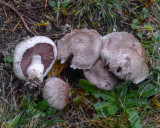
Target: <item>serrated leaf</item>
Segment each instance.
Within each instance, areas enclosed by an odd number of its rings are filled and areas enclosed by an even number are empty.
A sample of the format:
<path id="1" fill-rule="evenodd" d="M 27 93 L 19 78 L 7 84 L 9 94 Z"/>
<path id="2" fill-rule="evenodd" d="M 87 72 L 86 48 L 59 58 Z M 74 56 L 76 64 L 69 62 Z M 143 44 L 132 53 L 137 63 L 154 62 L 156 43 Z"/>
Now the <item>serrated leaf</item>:
<path id="1" fill-rule="evenodd" d="M 99 89 L 89 82 L 87 80 L 81 79 L 79 83 L 79 87 L 81 87 L 86 93 L 90 93 L 97 98 L 101 97 L 102 98 L 105 100 L 111 101 L 114 102 L 115 100 L 115 95 L 113 93 L 109 93 L 108 91 L 101 90 Z"/>
<path id="2" fill-rule="evenodd" d="M 134 128 L 142 128 L 142 124 L 140 124 L 140 118 L 138 114 L 138 111 L 134 109 L 129 109 L 130 110 L 127 110 L 128 115 L 129 113 L 129 120 L 131 124 L 131 127 Z"/>

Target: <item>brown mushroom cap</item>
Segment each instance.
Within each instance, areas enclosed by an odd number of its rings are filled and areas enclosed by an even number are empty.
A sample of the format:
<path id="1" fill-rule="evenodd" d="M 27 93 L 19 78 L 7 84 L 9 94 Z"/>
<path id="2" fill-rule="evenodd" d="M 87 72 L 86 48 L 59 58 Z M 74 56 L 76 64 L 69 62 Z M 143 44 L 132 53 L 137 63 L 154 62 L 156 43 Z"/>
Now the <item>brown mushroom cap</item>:
<path id="1" fill-rule="evenodd" d="M 54 77 L 55 78 L 49 78 L 46 82 L 44 88 L 42 88 L 42 90 L 43 98 L 47 100 L 50 106 L 51 106 L 58 110 L 62 110 L 66 105 L 69 101 L 70 94 L 71 92 L 70 93 L 70 88 L 68 84 L 62 80 L 58 78 Z"/>
<path id="2" fill-rule="evenodd" d="M 88 80 L 99 88 L 102 89 L 106 90 L 110 90 L 113 89 L 117 82 L 117 80 L 114 75 L 110 73 L 102 62 L 100 58 L 92 67 L 91 69 L 85 70 L 83 71 L 84 75 Z"/>
<path id="3" fill-rule="evenodd" d="M 72 62 L 70 67 L 74 68 L 74 69 L 78 68 L 79 69 L 90 69 L 92 65 L 97 61 L 100 56 L 100 52 L 102 43 L 102 38 L 98 32 L 94 30 L 84 28 L 86 29 L 76 30 L 72 31 L 72 32 L 67 34 L 61 39 L 57 42 L 57 59 L 61 59 L 61 63 L 64 63 L 72 54 L 73 56 Z"/>
<path id="4" fill-rule="evenodd" d="M 121 79 L 127 80 L 131 80 L 136 84 L 144 80 L 148 75 L 149 71 L 148 72 L 148 67 L 146 63 L 145 53 L 144 49 L 141 44 L 133 35 L 126 32 L 114 32 L 112 33 L 107 35 L 103 37 L 103 44 L 101 52 L 101 57 L 103 61 L 103 63 L 107 66 L 109 66 L 109 70 L 113 72 L 114 74 L 115 75 Z"/>

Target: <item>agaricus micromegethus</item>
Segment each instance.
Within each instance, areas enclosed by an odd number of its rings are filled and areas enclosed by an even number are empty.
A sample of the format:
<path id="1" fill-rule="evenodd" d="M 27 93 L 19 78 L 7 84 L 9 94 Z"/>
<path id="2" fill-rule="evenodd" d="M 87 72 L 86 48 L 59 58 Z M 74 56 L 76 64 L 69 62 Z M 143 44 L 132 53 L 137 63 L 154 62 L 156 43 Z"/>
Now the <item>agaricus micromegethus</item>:
<path id="1" fill-rule="evenodd" d="M 149 72 L 148 67 L 146 61 L 145 53 L 144 49 L 141 44 L 133 35 L 126 32 L 114 32 L 112 33 L 107 35 L 103 37 L 103 44 L 101 52 L 101 57 L 105 66 L 109 67 L 109 71 L 114 72 L 112 73 L 118 77 L 118 78 L 126 80 L 130 80 L 134 82 L 136 84 L 142 81 L 147 77 Z"/>
<path id="2" fill-rule="evenodd" d="M 92 69 L 84 70 L 83 72 L 85 77 L 92 83 L 99 88 L 105 90 L 109 90 L 113 89 L 117 82 L 117 80 L 115 76 L 108 71 L 108 70 L 102 62 L 100 58 L 91 68 Z"/>
<path id="3" fill-rule="evenodd" d="M 70 68 L 71 67 L 74 69 L 78 68 L 79 69 L 90 69 L 94 63 L 98 60 L 100 56 L 100 52 L 102 44 L 102 38 L 98 32 L 92 29 L 88 29 L 84 28 L 85 29 L 78 30 L 74 30 L 71 32 L 67 34 L 61 39 L 57 42 L 57 50 L 58 54 L 57 55 L 57 59 L 61 60 L 61 63 L 64 63 L 69 57 L 73 55 L 73 56 Z"/>
<path id="4" fill-rule="evenodd" d="M 14 72 L 17 77 L 22 80 L 27 80 L 27 79 L 35 82 L 40 83 L 44 80 L 43 79 L 47 74 L 54 63 L 56 59 L 57 55 L 57 52 L 56 47 L 53 41 L 50 39 L 46 37 L 42 36 L 34 36 L 36 37 L 29 38 L 23 41 L 16 46 L 13 57 L 13 66 Z"/>
<path id="5" fill-rule="evenodd" d="M 70 93 L 71 93 L 69 85 L 67 83 L 60 79 L 55 77 L 51 78 L 47 79 L 47 80 L 43 88 L 42 89 L 42 94 L 44 99 L 46 99 L 49 105 L 58 110 L 62 110 L 67 104 L 69 101 Z"/>

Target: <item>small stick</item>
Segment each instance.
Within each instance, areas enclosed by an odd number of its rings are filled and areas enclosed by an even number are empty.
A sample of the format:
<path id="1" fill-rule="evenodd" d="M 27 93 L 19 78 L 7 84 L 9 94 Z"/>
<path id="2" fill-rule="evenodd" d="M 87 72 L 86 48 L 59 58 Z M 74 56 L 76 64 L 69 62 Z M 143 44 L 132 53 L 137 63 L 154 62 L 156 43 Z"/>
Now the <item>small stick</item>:
<path id="1" fill-rule="evenodd" d="M 22 19 L 20 19 L 12 31 L 12 33 L 15 31 L 21 20 Z"/>
<path id="2" fill-rule="evenodd" d="M 30 28 L 29 28 L 21 14 L 13 7 L 11 6 L 7 3 L 3 1 L 0 1 L 0 4 L 2 4 L 8 7 L 14 11 L 21 19 L 23 23 L 25 28 L 26 28 L 28 32 L 32 33 L 34 35 L 36 34 L 32 32 Z"/>
<path id="3" fill-rule="evenodd" d="M 7 21 L 8 23 L 8 17 L 5 9 L 4 7 L 4 13 Z"/>
<path id="4" fill-rule="evenodd" d="M 45 10 L 47 6 L 47 0 L 45 2 Z"/>
<path id="5" fill-rule="evenodd" d="M 33 31 L 37 34 L 35 35 L 39 35 L 35 28 L 33 28 Z"/>

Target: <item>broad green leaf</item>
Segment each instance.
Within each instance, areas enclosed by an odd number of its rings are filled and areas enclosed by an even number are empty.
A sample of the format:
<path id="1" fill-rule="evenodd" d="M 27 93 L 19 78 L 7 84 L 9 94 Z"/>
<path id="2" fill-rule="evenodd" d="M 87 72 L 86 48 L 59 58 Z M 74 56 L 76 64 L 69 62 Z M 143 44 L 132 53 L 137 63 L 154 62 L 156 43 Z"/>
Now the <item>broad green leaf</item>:
<path id="1" fill-rule="evenodd" d="M 144 8 L 141 10 L 145 13 L 148 13 L 148 10 L 145 8 Z"/>
<path id="2" fill-rule="evenodd" d="M 134 24 L 138 23 L 138 19 L 135 19 L 131 22 Z"/>
<path id="3" fill-rule="evenodd" d="M 109 114 L 113 115 L 117 113 L 118 109 L 116 106 L 117 105 L 108 104 L 108 105 L 107 109 Z"/>
<path id="4" fill-rule="evenodd" d="M 97 98 L 101 97 L 102 98 L 105 100 L 111 101 L 114 102 L 115 100 L 115 94 L 111 93 L 107 91 L 101 90 L 96 87 L 92 84 L 86 80 L 81 79 L 79 83 L 79 87 L 81 87 L 86 93 L 90 93 Z"/>
<path id="5" fill-rule="evenodd" d="M 108 102 L 96 102 L 98 103 L 94 104 L 95 109 L 98 111 L 104 110 L 107 109 L 108 105 Z"/>
<path id="6" fill-rule="evenodd" d="M 131 24 L 131 28 L 134 29 L 138 28 L 137 27 L 137 25 L 135 24 Z"/>
<path id="7" fill-rule="evenodd" d="M 128 110 L 127 111 L 128 115 L 129 113 L 129 120 L 131 124 L 131 128 L 142 128 L 142 124 L 140 124 L 140 118 L 138 114 L 138 111 L 134 109 L 130 109 Z"/>
<path id="8" fill-rule="evenodd" d="M 138 33 L 137 32 L 137 36 L 142 40 L 142 34 Z"/>
<path id="9" fill-rule="evenodd" d="M 146 86 L 142 87 L 140 87 L 138 91 L 141 92 L 141 96 L 145 98 L 147 98 L 156 94 L 159 92 L 160 92 L 159 88 L 151 84 L 147 84 Z"/>

